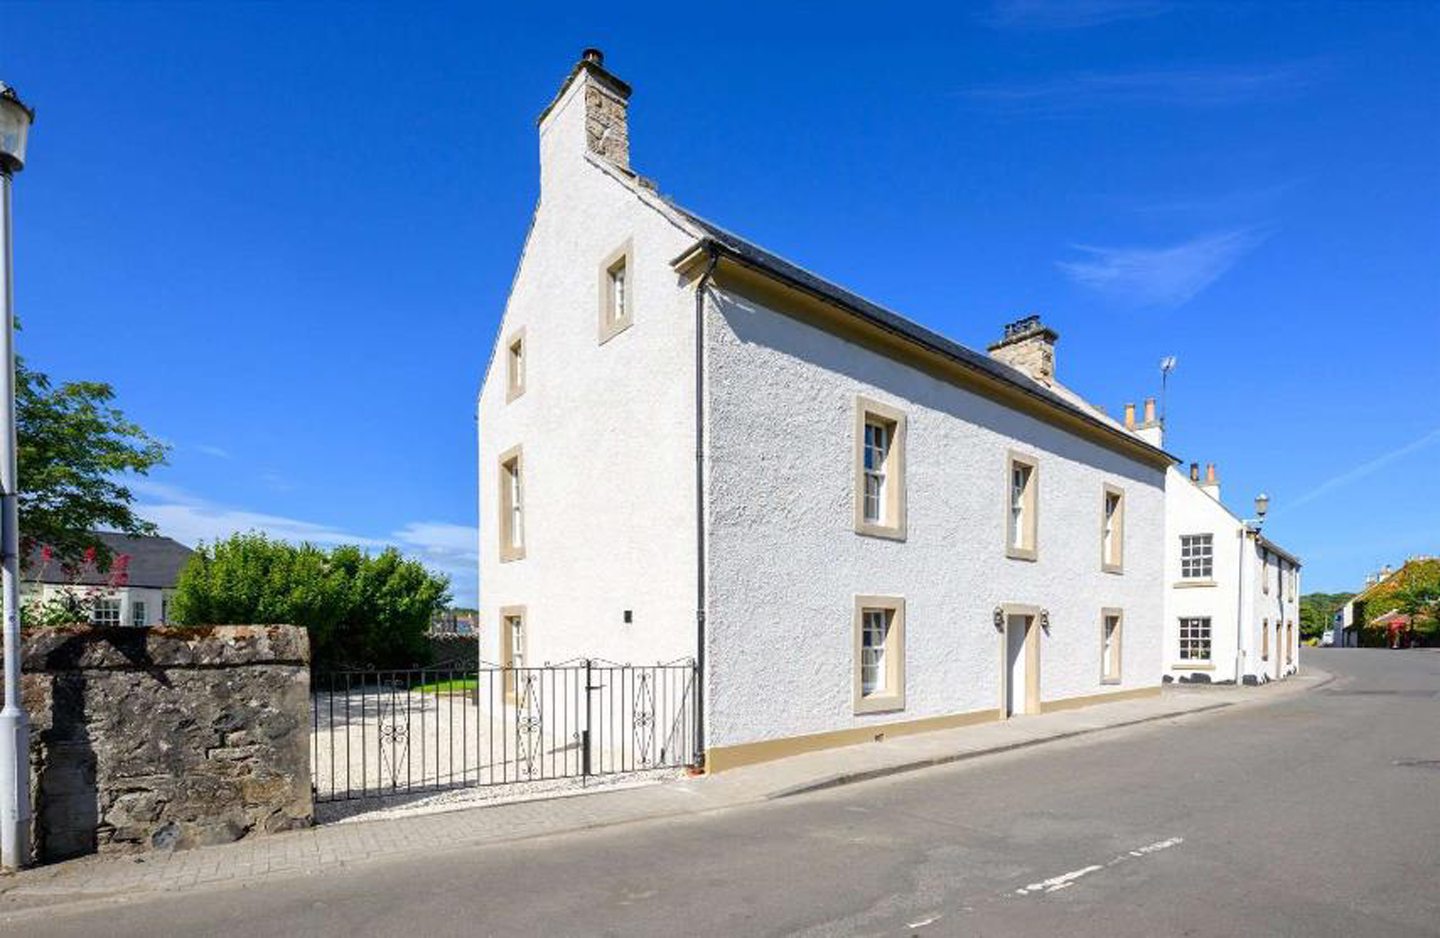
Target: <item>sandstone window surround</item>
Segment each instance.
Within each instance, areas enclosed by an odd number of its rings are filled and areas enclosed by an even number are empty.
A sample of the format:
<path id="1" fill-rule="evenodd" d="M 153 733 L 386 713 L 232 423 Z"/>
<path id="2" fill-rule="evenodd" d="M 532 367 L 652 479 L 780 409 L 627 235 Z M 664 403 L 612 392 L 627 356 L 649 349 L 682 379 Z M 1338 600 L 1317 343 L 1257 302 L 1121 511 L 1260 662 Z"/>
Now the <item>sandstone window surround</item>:
<path id="1" fill-rule="evenodd" d="M 633 271 L 633 249 L 631 240 L 627 240 L 623 245 L 611 254 L 602 262 L 599 272 L 599 305 L 598 342 L 602 345 L 630 327 L 634 320 L 635 294 Z"/>
<path id="2" fill-rule="evenodd" d="M 1102 608 L 1101 613 L 1101 684 L 1118 684 L 1122 680 L 1123 612 L 1120 608 Z"/>
<path id="3" fill-rule="evenodd" d="M 1268 594 L 1270 590 L 1271 571 L 1270 556 L 1268 549 L 1262 549 L 1261 559 L 1262 573 L 1262 588 L 1264 593 Z"/>
<path id="4" fill-rule="evenodd" d="M 858 534 L 904 541 L 907 535 L 906 456 L 907 418 L 902 410 L 862 396 L 857 396 L 855 406 L 854 445 L 854 529 Z"/>
<path id="5" fill-rule="evenodd" d="M 525 605 L 509 605 L 500 608 L 501 644 L 501 661 L 504 668 L 508 669 L 504 676 L 504 694 L 507 701 L 513 702 L 515 698 L 516 682 L 515 677 L 517 671 L 526 667 L 527 631 L 527 610 Z"/>
<path id="6" fill-rule="evenodd" d="M 499 551 L 501 563 L 523 559 L 525 555 L 525 497 L 523 449 L 518 445 L 501 454 L 499 461 Z"/>
<path id="7" fill-rule="evenodd" d="M 1007 512 L 1006 527 L 1006 557 L 1033 562 L 1038 559 L 1038 506 L 1039 472 L 1037 459 L 1012 450 L 1007 454 L 1006 471 Z"/>
<path id="8" fill-rule="evenodd" d="M 853 680 L 854 712 L 860 714 L 898 711 L 905 709 L 905 600 L 897 596 L 860 595 L 855 597 L 853 618 L 854 648 Z"/>
<path id="9" fill-rule="evenodd" d="M 525 328 L 522 327 L 512 333 L 506 347 L 506 397 L 507 403 L 523 395 L 526 385 L 527 346 Z"/>
<path id="10" fill-rule="evenodd" d="M 1124 543 L 1124 490 L 1108 483 L 1103 486 L 1102 503 L 1101 542 L 1101 566 L 1104 573 L 1123 574 Z"/>
<path id="11" fill-rule="evenodd" d="M 1263 620 L 1262 627 L 1262 646 L 1261 655 L 1262 661 L 1268 661 L 1270 654 L 1270 631 L 1269 622 L 1268 618 Z"/>

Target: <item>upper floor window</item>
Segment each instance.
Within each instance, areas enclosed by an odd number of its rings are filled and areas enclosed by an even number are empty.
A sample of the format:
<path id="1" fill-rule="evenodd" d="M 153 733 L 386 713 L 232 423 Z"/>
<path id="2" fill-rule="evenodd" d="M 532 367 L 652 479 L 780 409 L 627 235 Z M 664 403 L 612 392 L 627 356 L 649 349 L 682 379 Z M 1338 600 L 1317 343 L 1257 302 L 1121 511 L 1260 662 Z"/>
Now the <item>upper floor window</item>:
<path id="1" fill-rule="evenodd" d="M 1038 467 L 1033 459 L 1011 451 L 1007 459 L 1007 522 L 1006 553 L 1008 557 L 1027 560 L 1037 559 L 1038 511 Z"/>
<path id="2" fill-rule="evenodd" d="M 1270 555 L 1268 549 L 1262 549 L 1261 559 L 1262 573 L 1262 589 L 1267 595 L 1270 591 L 1271 579 L 1271 572 Z"/>
<path id="3" fill-rule="evenodd" d="M 630 326 L 633 322 L 634 295 L 631 258 L 631 244 L 627 241 L 621 248 L 607 258 L 601 267 L 600 276 L 599 321 L 599 343 L 604 343 Z"/>
<path id="4" fill-rule="evenodd" d="M 1106 484 L 1103 493 L 1101 546 L 1102 550 L 1102 570 L 1111 573 L 1123 573 L 1124 503 L 1124 495 L 1122 489 Z"/>
<path id="5" fill-rule="evenodd" d="M 506 360 L 506 373 L 507 401 L 513 400 L 524 393 L 526 376 L 526 350 L 525 331 L 522 327 L 512 337 L 507 347 Z"/>
<path id="6" fill-rule="evenodd" d="M 499 500 L 500 524 L 500 561 L 519 560 L 525 555 L 524 524 L 523 452 L 518 445 L 500 456 Z"/>
<path id="7" fill-rule="evenodd" d="M 906 537 L 905 463 L 904 454 L 906 419 L 902 411 L 884 404 L 861 397 L 856 401 L 855 454 L 855 529 L 857 533 L 899 539 Z"/>
<path id="8" fill-rule="evenodd" d="M 1209 534 L 1181 535 L 1181 579 L 1213 580 L 1213 535 Z"/>

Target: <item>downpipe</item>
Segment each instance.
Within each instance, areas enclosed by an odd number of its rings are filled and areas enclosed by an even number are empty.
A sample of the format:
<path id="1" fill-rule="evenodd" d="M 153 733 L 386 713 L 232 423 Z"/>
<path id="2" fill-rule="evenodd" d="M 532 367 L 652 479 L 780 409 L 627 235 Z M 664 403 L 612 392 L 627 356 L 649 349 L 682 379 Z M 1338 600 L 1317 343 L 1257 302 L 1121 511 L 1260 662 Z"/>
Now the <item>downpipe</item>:
<path id="1" fill-rule="evenodd" d="M 692 768 L 703 770 L 706 764 L 705 731 L 706 608 L 707 604 L 706 579 L 706 552 L 704 430 L 704 401 L 705 383 L 704 358 L 705 296 L 718 262 L 718 253 L 713 242 L 706 240 L 707 266 L 696 284 L 694 321 L 695 341 L 695 383 L 694 408 L 696 547 L 696 642 L 694 751 L 692 755 Z"/>

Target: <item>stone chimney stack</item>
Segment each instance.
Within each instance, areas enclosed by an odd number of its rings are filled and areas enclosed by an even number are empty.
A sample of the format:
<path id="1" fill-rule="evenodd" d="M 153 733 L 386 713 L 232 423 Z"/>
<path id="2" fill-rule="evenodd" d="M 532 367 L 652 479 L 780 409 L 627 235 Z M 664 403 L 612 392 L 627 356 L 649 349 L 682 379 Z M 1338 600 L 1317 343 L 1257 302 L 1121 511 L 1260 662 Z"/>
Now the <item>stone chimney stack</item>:
<path id="1" fill-rule="evenodd" d="M 1162 427 L 1156 416 L 1155 398 L 1148 398 L 1144 400 L 1143 411 L 1143 421 L 1134 428 L 1136 433 L 1148 443 L 1158 448 L 1163 447 L 1163 434 Z"/>
<path id="2" fill-rule="evenodd" d="M 1004 337 L 998 342 L 989 346 L 988 351 L 992 358 L 1011 366 L 1039 382 L 1049 385 L 1055 382 L 1055 346 L 1059 334 L 1042 323 L 1038 315 L 1032 315 L 1007 324 L 1004 328 Z"/>
<path id="3" fill-rule="evenodd" d="M 1136 424 L 1136 411 L 1134 403 L 1126 403 L 1124 406 L 1124 424 L 1127 429 L 1135 430 Z"/>
<path id="4" fill-rule="evenodd" d="M 573 67 L 556 95 L 538 118 L 541 143 L 542 194 L 549 180 L 561 181 L 586 152 L 601 158 L 625 172 L 630 173 L 628 137 L 628 101 L 631 94 L 631 87 L 604 67 L 604 55 L 599 49 L 587 48 Z"/>
<path id="5" fill-rule="evenodd" d="M 1210 495 L 1218 502 L 1220 499 L 1220 487 L 1215 465 L 1214 463 L 1207 463 L 1206 467 L 1204 480 L 1200 485 L 1203 491 Z"/>

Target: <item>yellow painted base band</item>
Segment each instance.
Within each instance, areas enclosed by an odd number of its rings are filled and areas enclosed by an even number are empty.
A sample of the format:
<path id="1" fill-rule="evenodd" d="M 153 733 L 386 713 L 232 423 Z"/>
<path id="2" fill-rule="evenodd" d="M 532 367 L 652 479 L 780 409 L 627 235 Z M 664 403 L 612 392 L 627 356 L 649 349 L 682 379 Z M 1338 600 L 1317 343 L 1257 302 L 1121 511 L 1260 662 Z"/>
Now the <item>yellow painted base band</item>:
<path id="1" fill-rule="evenodd" d="M 891 723 L 882 723 L 814 734 L 712 748 L 706 752 L 706 772 L 714 773 L 818 750 L 878 741 L 887 738 L 948 729 L 996 721 L 1003 718 L 998 708 Z M 1047 713 L 1082 708 L 1090 705 L 1159 696 L 1162 688 L 1156 686 L 1041 702 L 1041 713 Z"/>
<path id="2" fill-rule="evenodd" d="M 706 752 L 706 771 L 713 773 L 817 750 L 873 742 L 885 738 L 960 727 L 999 720 L 1000 714 L 998 708 L 891 723 L 879 723 L 827 732 L 712 748 Z"/>
<path id="3" fill-rule="evenodd" d="M 1155 686 L 1108 693 L 1089 695 L 1041 702 L 1041 714 L 1081 708 L 1092 705 L 1159 696 L 1161 692 L 1161 687 Z"/>

